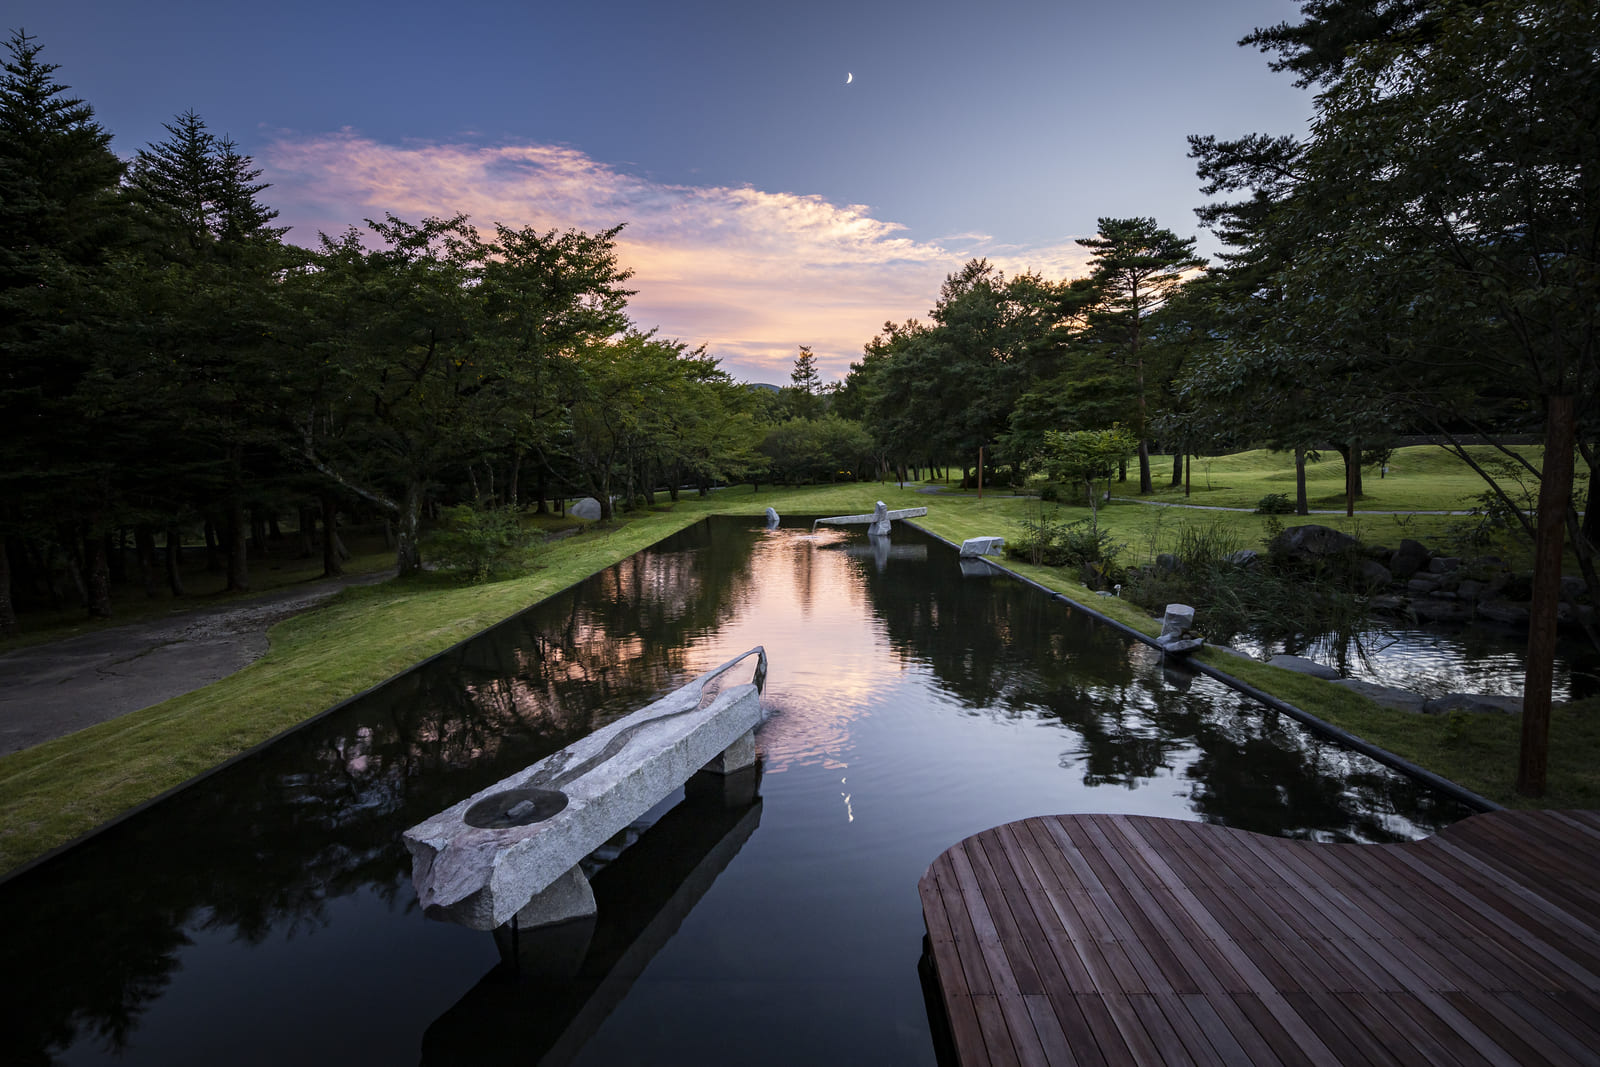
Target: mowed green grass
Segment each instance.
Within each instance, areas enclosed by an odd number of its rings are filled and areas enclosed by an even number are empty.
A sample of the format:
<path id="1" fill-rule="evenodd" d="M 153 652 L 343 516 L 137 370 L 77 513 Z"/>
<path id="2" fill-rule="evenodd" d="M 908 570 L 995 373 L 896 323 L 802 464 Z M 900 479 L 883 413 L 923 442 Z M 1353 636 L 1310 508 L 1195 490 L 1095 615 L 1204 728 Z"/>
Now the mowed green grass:
<path id="1" fill-rule="evenodd" d="M 983 535 L 1015 536 L 1039 502 L 1008 495 L 946 492 L 930 495 L 890 484 L 855 483 L 795 489 L 737 487 L 640 512 L 548 545 L 529 574 L 505 581 L 460 587 L 435 578 L 346 589 L 324 606 L 273 627 L 270 652 L 255 664 L 206 688 L 0 759 L 0 870 L 12 869 L 456 643 L 711 514 L 759 515 L 770 505 L 786 516 L 867 512 L 879 498 L 893 508 L 927 506 L 931 513 L 918 524 L 952 541 Z M 1387 711 L 1358 696 L 1308 677 L 1212 652 L 1201 653 L 1221 669 L 1508 806 L 1600 807 L 1600 775 L 1590 757 L 1600 743 L 1600 701 L 1557 711 L 1552 724 L 1550 791 L 1537 805 L 1513 794 L 1517 720 L 1504 716 L 1449 720 Z M 1100 513 L 1134 561 L 1174 543 L 1183 522 L 1221 523 L 1246 546 L 1261 539 L 1262 516 L 1114 504 Z M 1149 634 L 1159 631 L 1157 622 L 1123 601 L 1095 596 L 1066 571 L 1009 563 L 1012 569 Z M 1328 517 L 1314 518 L 1378 541 L 1412 535 L 1428 542 L 1433 524 L 1451 521 L 1446 517 Z M 1241 455 L 1237 481 L 1267 476 L 1265 453 Z M 1068 508 L 1067 517 L 1088 516 L 1087 508 Z"/>

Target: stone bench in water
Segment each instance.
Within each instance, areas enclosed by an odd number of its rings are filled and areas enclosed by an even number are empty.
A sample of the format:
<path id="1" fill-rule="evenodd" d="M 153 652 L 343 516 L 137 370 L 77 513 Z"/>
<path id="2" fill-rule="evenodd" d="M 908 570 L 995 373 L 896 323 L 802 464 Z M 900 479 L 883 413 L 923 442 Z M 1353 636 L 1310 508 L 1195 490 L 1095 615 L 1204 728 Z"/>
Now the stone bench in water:
<path id="1" fill-rule="evenodd" d="M 652 703 L 483 790 L 404 832 L 404 839 L 412 857 L 414 886 L 427 916 L 492 931 L 515 918 L 521 929 L 594 914 L 594 896 L 578 863 L 702 769 L 727 774 L 755 764 L 754 731 L 762 716 L 759 702 L 768 664 L 760 645 Z M 758 658 L 751 683 L 706 687 L 750 655 Z"/>

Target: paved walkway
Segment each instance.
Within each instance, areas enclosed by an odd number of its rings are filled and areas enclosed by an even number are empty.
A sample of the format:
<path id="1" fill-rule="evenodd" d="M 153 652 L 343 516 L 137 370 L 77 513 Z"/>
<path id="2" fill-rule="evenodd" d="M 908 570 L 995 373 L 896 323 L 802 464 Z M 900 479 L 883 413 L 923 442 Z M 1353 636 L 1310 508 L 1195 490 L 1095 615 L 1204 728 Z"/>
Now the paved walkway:
<path id="1" fill-rule="evenodd" d="M 267 652 L 267 628 L 312 606 L 348 585 L 373 583 L 391 576 L 388 571 L 309 583 L 261 595 L 115 627 L 0 654 L 0 755 L 12 753 L 200 688 L 234 673 Z"/>

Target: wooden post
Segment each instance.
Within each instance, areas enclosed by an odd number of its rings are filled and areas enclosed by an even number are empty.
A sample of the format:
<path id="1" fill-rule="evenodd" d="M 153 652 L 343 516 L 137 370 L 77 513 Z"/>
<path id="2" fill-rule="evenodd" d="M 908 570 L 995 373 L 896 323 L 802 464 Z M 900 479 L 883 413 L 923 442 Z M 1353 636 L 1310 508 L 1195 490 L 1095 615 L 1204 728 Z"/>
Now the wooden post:
<path id="1" fill-rule="evenodd" d="M 1188 498 L 1191 493 L 1191 477 L 1192 467 L 1190 454 L 1185 453 L 1184 460 L 1184 479 L 1185 497 Z"/>
<path id="2" fill-rule="evenodd" d="M 1537 511 L 1534 576 L 1529 623 L 1528 649 L 1525 670 L 1520 748 L 1516 791 L 1523 796 L 1537 797 L 1545 794 L 1549 721 L 1566 512 L 1571 490 L 1575 438 L 1574 407 L 1572 396 L 1548 396 L 1544 452 Z"/>
<path id="3" fill-rule="evenodd" d="M 980 446 L 978 461 L 977 480 L 978 478 L 978 498 L 981 502 L 983 495 L 984 446 Z"/>

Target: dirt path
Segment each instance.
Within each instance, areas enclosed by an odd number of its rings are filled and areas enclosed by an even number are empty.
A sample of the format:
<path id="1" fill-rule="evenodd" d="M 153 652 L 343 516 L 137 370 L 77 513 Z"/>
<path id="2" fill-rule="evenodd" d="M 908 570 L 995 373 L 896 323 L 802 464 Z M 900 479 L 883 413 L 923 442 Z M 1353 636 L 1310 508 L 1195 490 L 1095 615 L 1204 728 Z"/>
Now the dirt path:
<path id="1" fill-rule="evenodd" d="M 0 654 L 0 755 L 12 753 L 203 687 L 235 672 L 262 656 L 268 649 L 267 628 L 310 607 L 348 585 L 377 582 L 392 576 L 390 571 L 311 583 L 218 606 L 206 607 Z"/>

